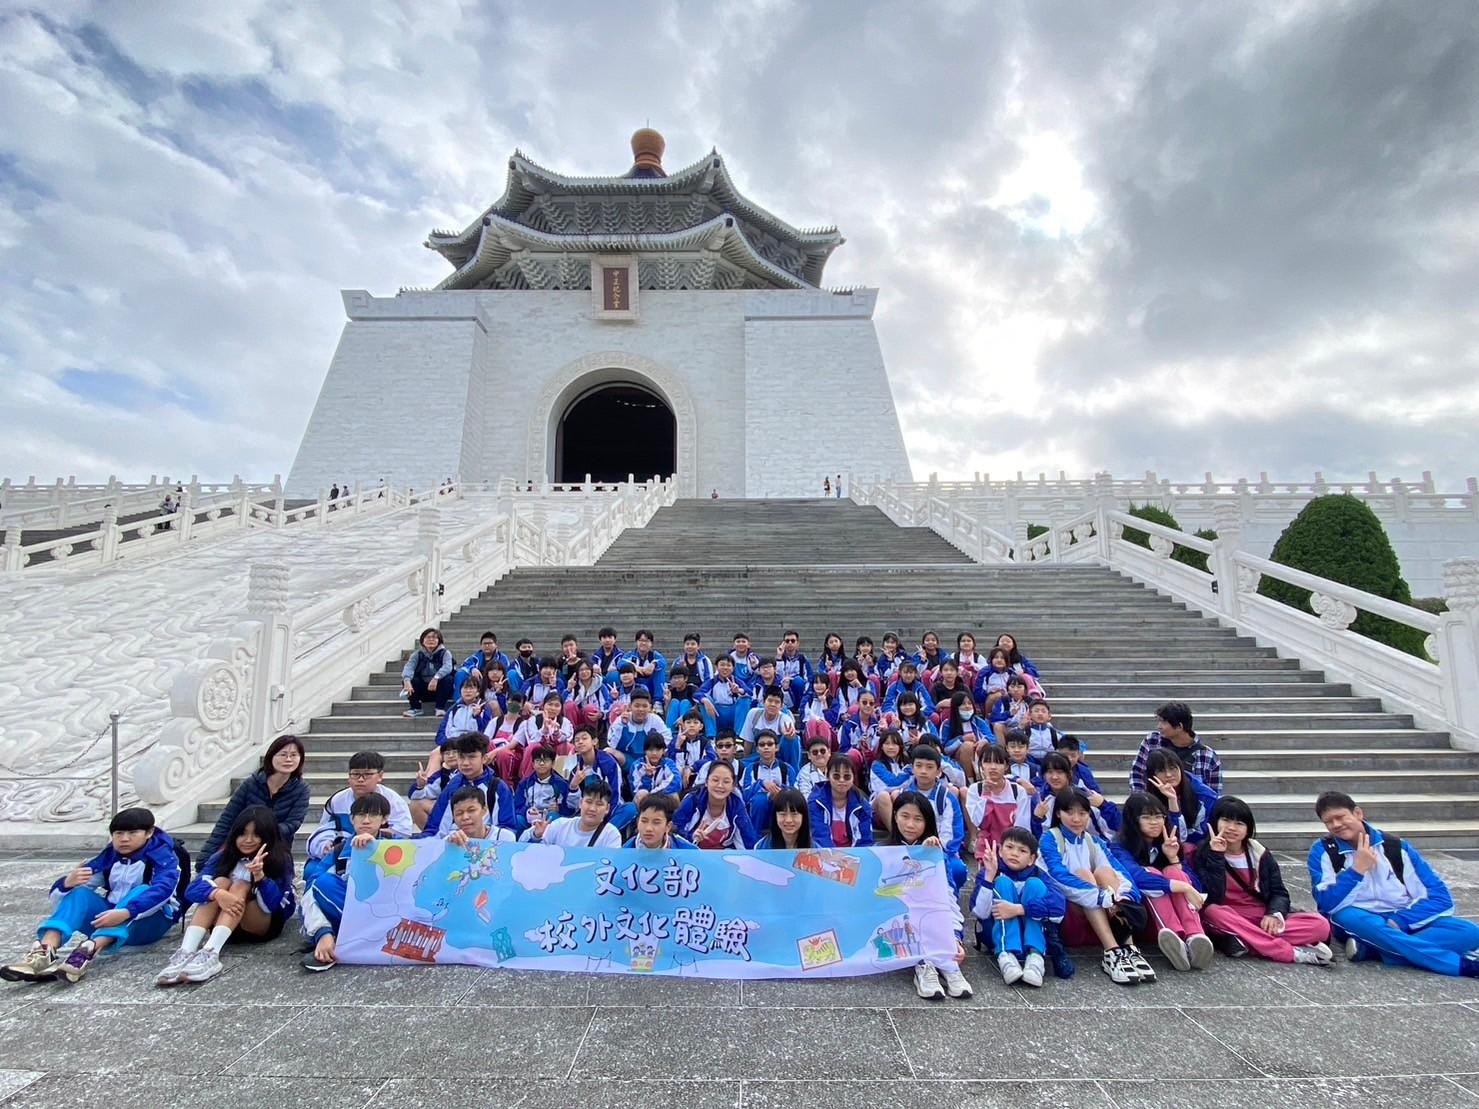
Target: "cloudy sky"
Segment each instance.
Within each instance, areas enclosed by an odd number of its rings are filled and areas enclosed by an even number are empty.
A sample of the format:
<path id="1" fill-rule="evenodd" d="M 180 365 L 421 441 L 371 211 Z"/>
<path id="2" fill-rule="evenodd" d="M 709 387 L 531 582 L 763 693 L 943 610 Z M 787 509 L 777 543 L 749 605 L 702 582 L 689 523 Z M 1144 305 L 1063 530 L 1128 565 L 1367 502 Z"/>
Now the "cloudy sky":
<path id="1" fill-rule="evenodd" d="M 1283 477 L 1435 474 L 1448 486 L 1479 470 L 1479 7 L 1469 0 L 1231 3 L 848 2 L 479 4 L 437 0 L 343 4 L 52 0 L 35 8 L 0 2 L 0 475 L 286 474 L 344 320 L 337 290 L 434 284 L 447 265 L 420 245 L 431 227 L 462 227 L 500 193 L 513 148 L 564 172 L 623 173 L 630 131 L 648 121 L 667 135 L 670 168 L 718 147 L 747 195 L 797 225 L 835 222 L 849 239 L 828 267 L 828 283 L 880 285 L 878 324 L 916 476 L 1051 471 Z"/>

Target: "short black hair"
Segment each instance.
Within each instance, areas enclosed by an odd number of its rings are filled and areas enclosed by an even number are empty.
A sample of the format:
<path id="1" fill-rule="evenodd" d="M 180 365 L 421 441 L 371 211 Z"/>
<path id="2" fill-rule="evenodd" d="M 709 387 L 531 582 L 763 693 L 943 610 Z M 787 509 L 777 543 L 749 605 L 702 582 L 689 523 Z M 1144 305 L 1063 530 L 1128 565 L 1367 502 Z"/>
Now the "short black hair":
<path id="1" fill-rule="evenodd" d="M 515 642 L 516 649 L 520 649 L 526 644 L 532 648 L 533 646 L 533 641 L 527 637 L 522 637 Z"/>
<path id="2" fill-rule="evenodd" d="M 941 765 L 941 753 L 931 745 L 924 743 L 917 743 L 910 751 L 909 757 L 911 762 L 921 759 L 931 762 L 937 765 Z"/>
<path id="3" fill-rule="evenodd" d="M 1054 795 L 1052 826 L 1056 827 L 1061 824 L 1061 818 L 1065 811 L 1081 810 L 1092 813 L 1092 808 L 1087 797 L 1080 791 L 1071 786 L 1060 791 Z"/>
<path id="4" fill-rule="evenodd" d="M 486 754 L 488 750 L 488 743 L 487 738 L 483 733 L 470 731 L 462 733 L 455 738 L 457 755 Z"/>
<path id="5" fill-rule="evenodd" d="M 624 661 L 619 664 L 617 668 L 618 674 L 631 674 L 635 676 L 637 672 L 635 664 L 629 661 Z"/>
<path id="6" fill-rule="evenodd" d="M 677 800 L 672 794 L 665 792 L 647 792 L 638 804 L 638 814 L 653 810 L 661 810 L 670 823 L 677 808 Z"/>
<path id="7" fill-rule="evenodd" d="M 594 741 L 597 737 L 595 728 L 591 725 L 583 722 L 574 727 L 572 734 L 572 740 L 577 735 L 583 733 L 588 735 Z"/>
<path id="8" fill-rule="evenodd" d="M 698 632 L 688 632 L 683 637 L 683 642 L 686 643 L 690 641 L 701 644 L 701 638 Z"/>
<path id="9" fill-rule="evenodd" d="M 644 686 L 637 686 L 631 693 L 629 698 L 632 703 L 640 700 L 646 701 L 652 703 L 652 696 L 649 690 Z"/>
<path id="10" fill-rule="evenodd" d="M 1240 798 L 1230 795 L 1219 798 L 1212 807 L 1208 822 L 1209 826 L 1215 833 L 1219 819 L 1231 819 L 1243 823 L 1247 829 L 1247 840 L 1256 838 L 1256 823 L 1250 806 Z"/>
<path id="11" fill-rule="evenodd" d="M 1186 703 L 1176 702 L 1170 702 L 1161 706 L 1156 712 L 1156 717 L 1172 727 L 1184 730 L 1189 733 L 1193 731 L 1193 715 Z"/>
<path id="12" fill-rule="evenodd" d="M 1055 750 L 1073 750 L 1082 753 L 1082 746 L 1077 736 L 1065 733 L 1058 733 L 1053 740 L 1053 745 Z"/>
<path id="13" fill-rule="evenodd" d="M 482 808 L 486 810 L 488 806 L 486 796 L 480 788 L 474 785 L 464 785 L 456 790 L 450 797 L 449 809 L 455 810 L 458 805 L 467 801 L 477 801 Z"/>
<path id="14" fill-rule="evenodd" d="M 697 709 L 690 709 L 685 712 L 679 720 L 683 721 L 695 720 L 703 723 L 703 714 Z"/>
<path id="15" fill-rule="evenodd" d="M 1324 814 L 1328 811 L 1336 809 L 1345 809 L 1353 811 L 1359 806 L 1351 796 L 1343 792 L 1331 790 L 1320 793 L 1315 802 L 1315 810 L 1317 817 L 1323 818 Z"/>
<path id="16" fill-rule="evenodd" d="M 655 640 L 655 637 L 650 629 L 640 628 L 635 632 L 634 641 L 645 637 L 651 641 Z"/>
<path id="17" fill-rule="evenodd" d="M 768 728 L 764 728 L 757 731 L 754 737 L 755 746 L 758 747 L 761 740 L 767 737 L 778 744 L 778 734 L 772 729 Z"/>
<path id="18" fill-rule="evenodd" d="M 491 639 L 496 643 L 497 641 L 497 636 L 493 631 L 489 630 L 481 634 L 479 642 L 484 640 Z"/>
<path id="19" fill-rule="evenodd" d="M 1074 771 L 1071 760 L 1060 752 L 1055 750 L 1043 756 L 1040 766 L 1040 774 L 1044 775 L 1050 770 L 1060 770 L 1072 780 Z"/>
<path id="20" fill-rule="evenodd" d="M 353 800 L 350 809 L 350 816 L 377 816 L 388 820 L 391 814 L 391 807 L 388 799 L 377 791 L 372 791 Z"/>
<path id="21" fill-rule="evenodd" d="M 608 637 L 617 638 L 617 631 L 612 627 L 608 625 L 602 627 L 597 634 L 597 639 Z"/>
<path id="22" fill-rule="evenodd" d="M 1008 727 L 1004 732 L 1002 745 L 1006 747 L 1019 744 L 1022 745 L 1029 745 L 1029 740 L 1026 732 L 1019 728 L 1013 727 Z"/>
<path id="23" fill-rule="evenodd" d="M 669 671 L 669 679 L 682 677 L 686 679 L 691 676 L 691 671 L 685 665 L 679 664 L 672 667 Z"/>
<path id="24" fill-rule="evenodd" d="M 1015 842 L 1028 849 L 1035 855 L 1039 852 L 1040 847 L 1038 837 L 1028 829 L 1013 825 L 1002 831 L 999 842 L 1003 845 L 1010 842 Z"/>
<path id="25" fill-rule="evenodd" d="M 349 758 L 348 768 L 350 771 L 359 770 L 369 770 L 383 772 L 385 768 L 385 760 L 383 755 L 376 751 L 358 751 Z"/>
<path id="26" fill-rule="evenodd" d="M 531 762 L 543 760 L 547 760 L 553 762 L 556 757 L 556 753 L 554 749 L 548 746 L 538 746 L 533 749 L 531 753 Z"/>
<path id="27" fill-rule="evenodd" d="M 655 749 L 665 750 L 667 745 L 661 734 L 655 731 L 647 732 L 643 745 L 644 752 Z"/>
<path id="28" fill-rule="evenodd" d="M 784 694 L 779 686 L 771 685 L 764 688 L 761 695 L 762 701 L 767 700 L 773 697 L 784 700 Z"/>
<path id="29" fill-rule="evenodd" d="M 605 779 L 597 775 L 589 775 L 582 783 L 580 791 L 582 797 L 590 797 L 610 801 L 612 797 L 611 788 Z"/>
<path id="30" fill-rule="evenodd" d="M 156 825 L 154 815 L 149 809 L 142 807 L 134 807 L 121 810 L 112 817 L 109 827 L 110 834 L 116 832 L 126 832 L 143 831 L 152 832 Z"/>

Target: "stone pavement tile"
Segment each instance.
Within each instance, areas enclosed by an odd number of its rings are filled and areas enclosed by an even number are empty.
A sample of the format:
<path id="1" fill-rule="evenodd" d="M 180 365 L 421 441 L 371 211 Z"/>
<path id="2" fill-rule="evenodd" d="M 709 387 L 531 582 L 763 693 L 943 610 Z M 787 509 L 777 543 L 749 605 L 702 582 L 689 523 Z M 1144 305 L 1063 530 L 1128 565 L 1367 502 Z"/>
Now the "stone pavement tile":
<path id="1" fill-rule="evenodd" d="M 204 984 L 175 986 L 161 991 L 190 1006 L 229 1005 L 320 1006 L 359 1005 L 371 999 L 391 999 L 397 1007 L 443 1007 L 462 996 L 480 980 L 481 970 L 475 967 L 361 966 L 341 965 L 321 974 L 304 971 L 295 950 L 271 952 L 254 948 L 240 948 L 233 954 L 228 944 L 222 975 Z"/>
<path id="2" fill-rule="evenodd" d="M 612 977 L 574 972 L 521 971 L 481 968 L 479 977 L 470 988 L 464 999 L 466 1003 L 480 1006 L 513 1007 L 583 1007 L 590 1004 L 591 991 L 598 981 Z"/>
<path id="3" fill-rule="evenodd" d="M 294 1078 L 255 1077 L 250 1083 L 233 1076 L 202 1076 L 159 1074 L 133 1086 L 102 1075 L 47 1076 L 3 1103 L 6 1109 L 88 1109 L 105 1104 L 110 1109 L 157 1109 L 162 1106 L 214 1104 L 232 1109 L 339 1109 L 364 1105 L 382 1083 L 377 1080 L 338 1077 L 306 1083 Z"/>
<path id="4" fill-rule="evenodd" d="M 734 1012 L 724 1031 L 724 1049 L 702 1049 L 695 1053 L 633 1050 L 643 1028 L 651 1026 L 652 1008 L 599 1008 L 575 1063 L 574 1076 L 653 1079 L 688 1079 L 698 1070 L 716 1079 L 743 1079 L 757 1074 L 810 1075 L 817 1079 L 894 1077 L 909 1071 L 885 1009 L 786 1009 Z M 818 1028 L 826 1029 L 827 1049 L 819 1049 Z"/>
<path id="5" fill-rule="evenodd" d="M 1230 1019 L 1228 1011 L 1215 1009 L 1186 1009 L 1187 1015 L 1267 1075 L 1295 1077 L 1433 1075 L 1472 1069 L 1479 1039 L 1479 1014 L 1460 1005 L 1436 1007 L 1391 1006 L 1387 1007 L 1326 1005 L 1315 1009 L 1281 1009 L 1274 1019 Z"/>
<path id="6" fill-rule="evenodd" d="M 183 1007 L 130 1004 L 102 1004 L 86 1007 L 40 1000 L 0 1020 L 0 1067 L 43 1070 L 49 1074 L 136 1072 L 154 1075 L 173 1073 L 206 1074 L 219 1072 L 251 1046 L 291 1021 L 295 1008 L 242 1006 L 232 1010 L 229 1026 L 219 1034 L 209 1034 L 202 1028 L 201 1013 Z"/>
<path id="7" fill-rule="evenodd" d="M 1170 1104 L 1180 1109 L 1229 1109 L 1240 1106 L 1255 1106 L 1259 1109 L 1303 1109 L 1312 1105 L 1369 1109 L 1433 1109 L 1460 1104 L 1465 1095 L 1442 1077 L 1409 1078 L 1278 1080 L 1261 1079 L 1212 1082 L 1179 1079 L 1172 1083 L 1107 1082 L 1103 1085 L 1121 1109 L 1163 1109 Z"/>
<path id="8" fill-rule="evenodd" d="M 84 856 L 65 862 L 50 862 L 12 861 L 0 862 L 0 914 L 19 914 L 39 920 L 49 909 L 48 891 L 55 880 Z"/>
<path id="9" fill-rule="evenodd" d="M 60 1006 L 89 1007 L 100 1004 L 146 1005 L 156 1007 L 172 1007 L 182 999 L 175 990 L 158 988 L 154 983 L 155 977 L 177 947 L 178 935 L 172 932 L 167 940 L 142 948 L 123 948 L 99 958 L 90 969 L 82 982 L 72 985 L 62 982 L 43 983 L 26 986 L 35 998 Z"/>
<path id="10" fill-rule="evenodd" d="M 1253 1076 L 1257 1073 L 1233 1053 L 1170 1010 L 1149 1025 L 1117 1011 L 1069 1010 L 1034 1012 L 1024 1020 L 1023 1014 L 992 1010 L 975 1014 L 966 1022 L 947 1010 L 896 1010 L 892 1015 L 916 1076 L 923 1078 L 1014 1078 L 1030 1074 L 1041 1080 L 1090 1079 L 1123 1075 L 1128 1061 L 1143 1057 L 1147 1032 L 1171 1024 L 1176 1028 L 1176 1057 L 1196 1060 L 1198 1073 L 1212 1078 Z M 1010 1050 L 999 1050 L 1001 1044 L 1011 1044 Z"/>
<path id="11" fill-rule="evenodd" d="M 627 974 L 595 975 L 590 987 L 590 999 L 593 1004 L 604 1006 L 702 1007 L 731 1008 L 741 1005 L 741 983 L 737 980 L 706 979 L 693 977 L 648 976 Z"/>
<path id="12" fill-rule="evenodd" d="M 1408 967 L 1387 967 L 1375 961 L 1351 963 L 1340 957 L 1331 967 L 1290 967 L 1287 974 L 1278 975 L 1282 984 L 1314 1003 L 1324 1005 L 1347 1003 L 1366 1004 L 1416 1004 L 1450 1002 L 1479 1002 L 1479 980 L 1443 976 Z"/>
<path id="13" fill-rule="evenodd" d="M 459 1086 L 455 1079 L 443 1084 L 393 1079 L 367 1104 L 367 1109 L 431 1109 L 454 1106 L 458 1109 L 554 1109 L 561 1106 L 578 1106 L 585 1109 L 734 1109 L 741 1104 L 739 1081 L 720 1082 L 703 1079 L 672 1081 L 578 1079 L 547 1079 L 534 1084 L 495 1081 Z M 812 1105 L 826 1105 L 810 1098 Z"/>
<path id="14" fill-rule="evenodd" d="M 230 1069 L 232 1074 L 380 1078 L 438 1078 L 449 1072 L 449 1032 L 465 1024 L 477 1027 L 478 1051 L 457 1053 L 457 1066 L 470 1077 L 564 1078 L 590 1016 L 590 1009 L 504 1009 L 491 1014 L 473 1005 L 463 1006 L 454 1011 L 427 1007 L 402 1007 L 388 994 L 363 995 L 356 1007 L 323 1007 L 300 1010 L 292 1021 L 238 1060 Z"/>
<path id="15" fill-rule="evenodd" d="M 742 982 L 743 1005 L 747 1008 L 808 1007 L 879 1007 L 896 1008 L 949 1006 L 953 1008 L 1020 1009 L 1023 1004 L 1016 991 L 1005 987 L 995 966 L 969 956 L 962 969 L 975 990 L 972 999 L 935 1001 L 918 998 L 911 970 L 862 977 L 823 979 L 776 979 Z"/>
<path id="16" fill-rule="evenodd" d="M 0 1070 L 0 1101 L 18 1092 L 44 1076 L 37 1071 L 10 1070 Z"/>
<path id="17" fill-rule="evenodd" d="M 1278 972 L 1287 969 L 1261 960 L 1216 959 L 1205 971 L 1178 972 L 1156 953 L 1150 960 L 1158 975 L 1156 983 L 1127 987 L 1115 984 L 1101 971 L 1098 958 L 1077 959 L 1078 971 L 1070 980 L 1047 979 L 1041 989 L 1017 988 L 1025 1005 L 1035 1009 L 1111 1009 L 1164 1007 L 1172 1008 L 1208 1004 L 1259 1007 L 1308 1006 L 1313 1002 L 1283 987 Z"/>
<path id="18" fill-rule="evenodd" d="M 1447 1076 L 1451 1081 L 1470 1093 L 1479 1101 L 1479 1072 L 1464 1074 L 1455 1074 Z"/>
<path id="19" fill-rule="evenodd" d="M 887 1106 L 891 1109 L 1055 1109 L 1066 1105 L 1081 1109 L 1110 1109 L 1114 1104 L 1093 1081 L 1062 1081 L 1056 1082 L 923 1080 L 899 1079 L 879 1082 L 837 1082 L 815 1083 L 805 1080 L 790 1082 L 745 1082 L 742 1088 L 744 1109 L 790 1109 L 795 1106 L 805 1106 L 809 1109 L 857 1109 L 862 1106 Z"/>

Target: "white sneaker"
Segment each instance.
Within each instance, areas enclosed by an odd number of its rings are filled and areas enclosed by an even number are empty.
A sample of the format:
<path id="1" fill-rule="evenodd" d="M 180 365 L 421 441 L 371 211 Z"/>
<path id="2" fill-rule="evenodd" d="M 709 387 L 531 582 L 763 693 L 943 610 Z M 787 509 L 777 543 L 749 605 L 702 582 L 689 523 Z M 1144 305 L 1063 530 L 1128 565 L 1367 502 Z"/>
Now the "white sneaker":
<path id="1" fill-rule="evenodd" d="M 1135 971 L 1126 951 L 1120 947 L 1104 951 L 1101 962 L 1101 968 L 1116 984 L 1127 985 L 1137 985 L 1141 979 L 1139 974 Z"/>
<path id="2" fill-rule="evenodd" d="M 1039 988 L 1043 985 L 1045 973 L 1045 961 L 1043 955 L 1037 952 L 1030 952 L 1027 956 L 1023 968 L 1021 980 L 1029 986 Z"/>
<path id="3" fill-rule="evenodd" d="M 926 962 L 920 962 L 915 969 L 914 976 L 917 994 L 920 998 L 930 1000 L 943 1000 L 946 996 L 935 967 Z"/>
<path id="4" fill-rule="evenodd" d="M 1010 952 L 1002 952 L 998 957 L 998 965 L 1005 984 L 1010 985 L 1014 984 L 1024 976 L 1024 969 L 1015 955 Z"/>
<path id="5" fill-rule="evenodd" d="M 1168 928 L 1161 928 L 1157 935 L 1157 945 L 1173 967 L 1179 971 L 1187 971 L 1191 969 L 1191 963 L 1190 954 L 1186 943 L 1175 932 Z"/>
<path id="6" fill-rule="evenodd" d="M 1155 982 L 1157 978 L 1156 972 L 1138 948 L 1132 943 L 1125 946 L 1126 958 L 1133 971 L 1139 975 L 1141 982 Z"/>
<path id="7" fill-rule="evenodd" d="M 1311 945 L 1302 945 L 1294 947 L 1294 963 L 1299 964 L 1329 966 L 1333 960 L 1333 954 L 1328 946 L 1322 943 Z"/>
<path id="8" fill-rule="evenodd" d="M 944 967 L 936 969 L 938 974 L 943 979 L 946 992 L 950 998 L 959 999 L 970 998 L 973 994 L 973 988 L 960 969 L 952 963 Z"/>
<path id="9" fill-rule="evenodd" d="M 210 949 L 203 948 L 191 956 L 184 968 L 183 981 L 190 983 L 202 983 L 211 979 L 220 974 L 223 968 L 217 952 Z"/>
<path id="10" fill-rule="evenodd" d="M 1191 967 L 1198 970 L 1205 970 L 1211 963 L 1215 955 L 1215 946 L 1208 936 L 1199 933 L 1191 936 L 1187 941 L 1187 946 Z"/>
<path id="11" fill-rule="evenodd" d="M 165 966 L 156 977 L 156 986 L 170 986 L 184 981 L 184 972 L 186 965 L 196 953 L 181 947 L 170 958 Z"/>

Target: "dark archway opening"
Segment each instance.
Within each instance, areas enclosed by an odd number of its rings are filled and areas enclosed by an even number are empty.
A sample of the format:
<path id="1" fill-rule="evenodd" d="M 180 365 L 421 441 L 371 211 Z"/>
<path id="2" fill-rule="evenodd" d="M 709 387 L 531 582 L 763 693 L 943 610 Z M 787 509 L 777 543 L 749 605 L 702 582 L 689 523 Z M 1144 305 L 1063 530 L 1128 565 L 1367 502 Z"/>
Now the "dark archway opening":
<path id="1" fill-rule="evenodd" d="M 557 431 L 555 482 L 583 482 L 588 473 L 597 484 L 625 481 L 629 473 L 639 481 L 672 476 L 676 468 L 676 421 L 673 413 L 664 400 L 651 390 L 631 384 L 603 385 L 581 396 L 568 407 Z"/>

